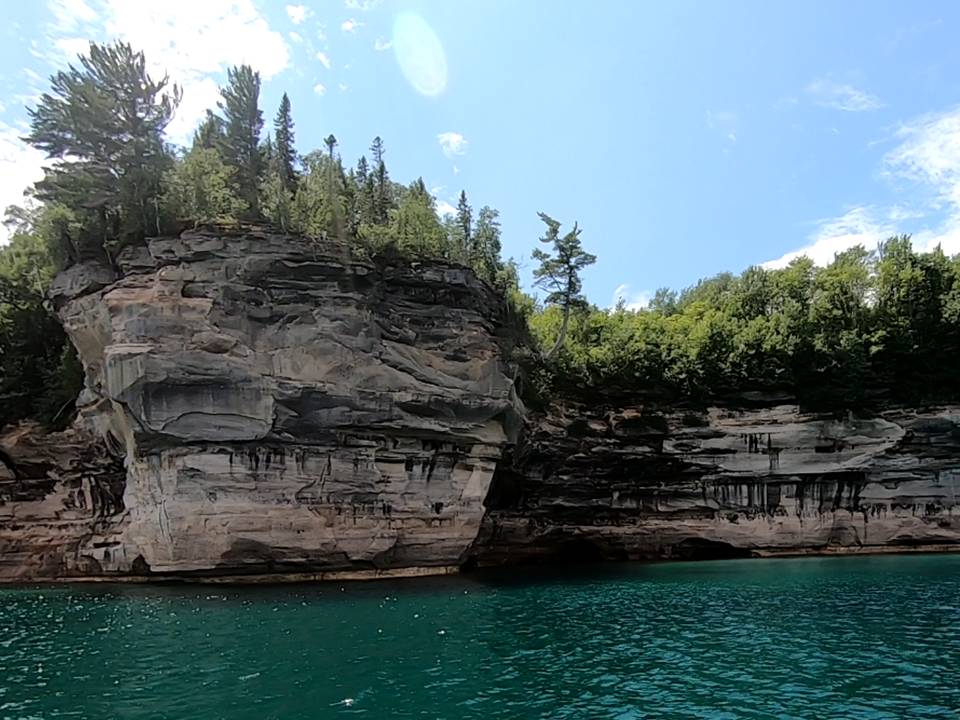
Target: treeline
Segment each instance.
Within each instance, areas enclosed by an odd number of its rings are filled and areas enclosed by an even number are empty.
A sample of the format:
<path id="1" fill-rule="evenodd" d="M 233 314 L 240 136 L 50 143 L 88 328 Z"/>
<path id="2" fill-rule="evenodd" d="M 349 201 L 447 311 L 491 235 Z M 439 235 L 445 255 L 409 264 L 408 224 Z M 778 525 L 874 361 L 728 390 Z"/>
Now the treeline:
<path id="1" fill-rule="evenodd" d="M 589 310 L 573 315 L 565 345 L 548 368 L 540 369 L 541 390 L 548 396 L 560 392 L 580 393 L 595 400 L 599 396 L 680 399 L 702 402 L 731 399 L 752 391 L 789 394 L 811 408 L 838 409 L 895 403 L 916 403 L 960 398 L 960 377 L 954 364 L 960 352 L 960 258 L 947 258 L 939 248 L 926 254 L 914 251 L 907 236 L 893 237 L 871 253 L 860 246 L 839 254 L 829 266 L 817 267 L 804 256 L 782 269 L 751 268 L 738 276 L 722 274 L 680 292 L 659 290 L 647 309 Z M 558 308 L 548 308 L 531 319 L 532 329 L 545 347 L 560 333 L 562 314 Z"/>
<path id="2" fill-rule="evenodd" d="M 358 252 L 373 254 L 388 251 L 467 264 L 503 293 L 519 319 L 528 319 L 533 341 L 521 356 L 534 400 L 546 402 L 564 396 L 625 401 L 655 398 L 670 402 L 723 402 L 753 394 L 789 396 L 812 408 L 834 409 L 960 399 L 960 379 L 952 364 L 960 349 L 960 261 L 941 252 L 917 253 L 906 236 L 892 238 L 872 253 L 860 247 L 841 253 L 825 268 L 801 257 L 782 269 L 750 268 L 740 275 L 721 274 L 678 293 L 661 289 L 645 310 L 598 309 L 582 293 L 581 273 L 597 259 L 582 247 L 578 225 L 563 233 L 560 222 L 543 213 L 545 250 L 534 250 L 533 284 L 546 293 L 539 304 L 519 290 L 516 264 L 502 261 L 498 211 L 485 206 L 475 215 L 463 191 L 455 214 L 438 218 L 435 201 L 420 178 L 405 186 L 390 179 L 381 138 L 351 168 L 344 165 L 332 134 L 321 148 L 302 156 L 296 151 L 291 102 L 285 93 L 265 137 L 258 74 L 245 65 L 230 70 L 217 107 L 209 110 L 188 148 L 172 148 L 163 135 L 181 97 L 175 85 L 148 76 L 144 56 L 123 43 L 92 47 L 79 63 L 51 77 L 51 89 L 30 112 L 31 128 L 27 140 L 54 161 L 34 190 L 35 205 L 7 213 L 13 239 L 0 253 L 0 425 L 26 416 L 64 423 L 83 380 L 76 358 L 43 297 L 56 269 L 91 257 L 109 261 L 122 246 L 193 224 L 268 221 L 286 231 L 345 241 Z"/>
<path id="3" fill-rule="evenodd" d="M 51 88 L 29 112 L 31 130 L 25 141 L 45 152 L 55 162 L 35 189 L 55 256 L 63 266 L 105 253 L 109 257 L 124 245 L 174 230 L 185 223 L 200 224 L 268 220 L 285 231 L 350 241 L 357 249 L 375 252 L 391 247 L 410 256 L 443 258 L 471 265 L 482 277 L 505 288 L 516 287 L 516 267 L 502 262 L 499 213 L 486 205 L 475 216 L 465 192 L 461 192 L 455 215 L 437 217 L 436 202 L 420 178 L 406 186 L 392 181 L 386 165 L 384 144 L 378 136 L 354 167 L 346 168 L 339 154 L 337 139 L 331 134 L 324 140 L 324 147 L 301 156 L 296 149 L 291 101 L 285 92 L 272 124 L 272 133 L 264 134 L 264 118 L 259 104 L 261 79 L 248 65 L 229 69 L 217 108 L 208 110 L 188 149 L 173 148 L 163 135 L 180 101 L 180 90 L 165 77 L 156 81 L 147 73 L 144 55 L 123 42 L 109 45 L 91 44 L 89 54 L 51 78 Z"/>
<path id="4" fill-rule="evenodd" d="M 34 418 L 54 427 L 64 426 L 72 417 L 73 405 L 83 385 L 83 374 L 79 361 L 57 318 L 45 305 L 45 293 L 54 273 L 54 261 L 40 235 L 16 231 L 7 245 L 0 247 L 0 428 L 9 422 L 25 418 Z"/>
<path id="5" fill-rule="evenodd" d="M 529 312 L 533 302 L 519 291 L 516 264 L 502 261 L 499 211 L 485 205 L 476 214 L 462 191 L 455 213 L 438 218 L 435 199 L 420 178 L 405 186 L 390 179 L 383 140 L 378 136 L 354 167 L 344 167 L 334 135 L 326 137 L 323 148 L 302 156 L 297 152 L 291 102 L 285 93 L 267 135 L 260 105 L 260 76 L 246 65 L 229 69 L 218 106 L 207 111 L 188 148 L 174 147 L 164 136 L 182 95 L 168 79 L 150 77 L 144 55 L 125 43 L 95 44 L 74 64 L 50 77 L 50 89 L 29 112 L 30 131 L 24 140 L 46 153 L 51 163 L 31 192 L 28 206 L 9 208 L 6 221 L 13 237 L 0 253 L 0 426 L 29 416 L 59 426 L 71 418 L 72 404 L 82 386 L 82 372 L 72 347 L 44 298 L 50 281 L 59 269 L 91 258 L 110 262 L 119 250 L 153 235 L 172 233 L 189 225 L 268 221 L 283 230 L 315 237 L 343 239 L 358 253 L 396 252 L 409 257 L 444 259 L 466 264 L 499 289 L 521 314 Z"/>

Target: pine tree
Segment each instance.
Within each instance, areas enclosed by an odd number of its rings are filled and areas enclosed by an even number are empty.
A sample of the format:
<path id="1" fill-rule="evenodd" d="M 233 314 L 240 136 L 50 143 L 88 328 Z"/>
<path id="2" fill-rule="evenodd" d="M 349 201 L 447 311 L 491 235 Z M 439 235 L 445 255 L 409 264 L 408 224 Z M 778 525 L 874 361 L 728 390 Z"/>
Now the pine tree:
<path id="1" fill-rule="evenodd" d="M 545 356 L 547 360 L 555 354 L 563 344 L 567 331 L 571 312 L 575 309 L 586 307 L 586 299 L 582 294 L 582 282 L 579 272 L 596 261 L 596 257 L 584 251 L 579 238 L 581 231 L 576 223 L 571 231 L 561 237 L 559 233 L 561 224 L 551 217 L 541 212 L 538 217 L 547 225 L 547 231 L 541 242 L 553 245 L 553 255 L 538 248 L 533 250 L 532 255 L 541 265 L 533 271 L 534 284 L 548 291 L 544 304 L 560 306 L 563 314 L 561 327 L 554 345 Z"/>
<path id="2" fill-rule="evenodd" d="M 370 148 L 373 162 L 372 170 L 374 190 L 373 197 L 373 206 L 374 222 L 378 224 L 386 224 L 389 219 L 389 209 L 391 204 L 389 194 L 389 178 L 384 159 L 385 152 L 381 138 L 377 135 L 374 139 Z"/>
<path id="3" fill-rule="evenodd" d="M 458 240 L 461 245 L 458 250 L 462 258 L 468 258 L 471 262 L 474 258 L 475 254 L 472 250 L 472 207 L 468 204 L 466 195 L 464 190 L 462 190 L 459 197 L 456 215 L 456 223 L 459 229 L 458 236 Z"/>
<path id="4" fill-rule="evenodd" d="M 224 160 L 236 169 L 234 181 L 238 195 L 247 203 L 255 216 L 258 212 L 257 192 L 262 172 L 260 148 L 260 135 L 263 125 L 262 114 L 258 106 L 260 87 L 260 75 L 247 65 L 228 69 L 228 85 L 221 90 L 222 99 L 218 105 L 225 116 L 225 136 L 222 149 Z"/>
<path id="5" fill-rule="evenodd" d="M 419 178 L 410 185 L 401 202 L 396 214 L 396 219 L 392 226 L 396 241 L 402 249 L 413 252 L 420 256 L 441 256 L 443 251 L 445 232 L 436 214 L 434 200 L 428 191 L 422 178 Z"/>
<path id="6" fill-rule="evenodd" d="M 292 189 L 295 185 L 296 181 L 295 165 L 296 159 L 296 152 L 294 146 L 294 128 L 291 113 L 291 105 L 287 93 L 283 93 L 278 113 L 274 121 L 275 143 L 275 148 L 281 179 L 285 187 Z"/>
<path id="7" fill-rule="evenodd" d="M 357 164 L 355 175 L 356 190 L 355 197 L 355 211 L 358 227 L 375 223 L 374 210 L 374 179 L 370 172 L 368 162 L 365 156 L 361 156 Z"/>
<path id="8" fill-rule="evenodd" d="M 159 230 L 159 200 L 161 175 L 172 160 L 163 143 L 163 131 L 171 120 L 180 98 L 180 90 L 165 77 L 156 81 L 147 74 L 145 56 L 124 42 L 105 45 L 91 43 L 88 55 L 79 57 L 79 66 L 71 65 L 51 77 L 51 91 L 42 96 L 36 108 L 28 109 L 31 129 L 26 141 L 56 161 L 36 188 L 39 199 L 61 204 L 82 217 L 95 244 L 102 244 L 104 238 L 136 238 Z"/>
<path id="9" fill-rule="evenodd" d="M 207 109 L 206 116 L 194 133 L 192 145 L 193 149 L 219 149 L 223 144 L 225 137 L 225 124 L 222 118 Z"/>
<path id="10" fill-rule="evenodd" d="M 471 242 L 471 262 L 480 275 L 491 282 L 495 282 L 502 268 L 500 257 L 501 249 L 499 212 L 489 206 L 485 206 L 480 209 L 476 226 L 472 231 Z"/>

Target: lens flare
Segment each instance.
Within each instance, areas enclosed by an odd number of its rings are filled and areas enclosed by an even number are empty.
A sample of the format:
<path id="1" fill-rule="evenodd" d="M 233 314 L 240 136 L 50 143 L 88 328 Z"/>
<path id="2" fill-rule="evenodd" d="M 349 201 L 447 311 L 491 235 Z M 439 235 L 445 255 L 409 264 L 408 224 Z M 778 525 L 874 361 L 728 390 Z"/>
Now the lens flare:
<path id="1" fill-rule="evenodd" d="M 405 77 L 417 92 L 427 96 L 437 96 L 443 92 L 447 83 L 447 65 L 444 49 L 438 37 L 431 27 L 418 15 L 410 13 L 403 13 L 396 18 L 393 29 L 393 47 L 397 61 Z"/>

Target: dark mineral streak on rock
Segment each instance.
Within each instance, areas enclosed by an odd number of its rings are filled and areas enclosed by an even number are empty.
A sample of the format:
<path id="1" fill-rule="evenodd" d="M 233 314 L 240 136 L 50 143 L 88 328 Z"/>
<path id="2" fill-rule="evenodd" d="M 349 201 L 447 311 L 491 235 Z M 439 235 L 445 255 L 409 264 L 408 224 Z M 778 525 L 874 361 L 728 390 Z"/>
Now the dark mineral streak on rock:
<path id="1" fill-rule="evenodd" d="M 193 231 L 122 251 L 114 269 L 90 263 L 74 266 L 56 278 L 51 297 L 87 371 L 78 420 L 66 433 L 45 434 L 29 423 L 0 434 L 0 581 L 97 576 L 206 577 L 365 571 L 375 573 L 548 560 L 732 558 L 759 554 L 960 548 L 960 408 L 898 409 L 872 417 L 838 419 L 804 414 L 781 398 L 751 396 L 705 412 L 654 406 L 586 407 L 567 401 L 547 415 L 524 415 L 505 356 L 514 335 L 499 295 L 464 268 L 444 263 L 355 258 L 345 244 L 291 237 L 259 227 Z"/>
<path id="2" fill-rule="evenodd" d="M 117 484 L 85 460 L 76 443 L 58 450 L 56 436 L 44 441 L 42 460 L 33 460 L 23 441 L 6 450 L 14 462 L 0 465 L 0 493 L 8 519 L 0 531 L 0 578 L 69 576 L 82 574 L 178 576 L 457 566 L 477 535 L 484 510 L 482 503 L 503 447 L 512 440 L 521 409 L 501 347 L 509 335 L 502 298 L 466 268 L 440 263 L 355 258 L 346 244 L 285 236 L 257 226 L 230 231 L 207 229 L 154 240 L 119 254 L 116 270 L 92 264 L 75 265 L 56 278 L 51 296 L 87 372 L 76 433 L 84 432 L 85 453 L 112 459 L 107 447 L 125 462 Z M 60 466 L 72 462 L 70 476 Z"/>
<path id="3" fill-rule="evenodd" d="M 471 556 L 471 564 L 569 560 L 571 546 L 607 559 L 692 559 L 787 553 L 865 551 L 960 547 L 960 407 L 891 410 L 875 417 L 838 420 L 805 414 L 790 404 L 744 410 L 714 408 L 702 413 L 666 411 L 655 407 L 593 408 L 567 405 L 564 411 L 529 417 L 522 441 L 498 467 L 486 501 L 488 512 Z"/>

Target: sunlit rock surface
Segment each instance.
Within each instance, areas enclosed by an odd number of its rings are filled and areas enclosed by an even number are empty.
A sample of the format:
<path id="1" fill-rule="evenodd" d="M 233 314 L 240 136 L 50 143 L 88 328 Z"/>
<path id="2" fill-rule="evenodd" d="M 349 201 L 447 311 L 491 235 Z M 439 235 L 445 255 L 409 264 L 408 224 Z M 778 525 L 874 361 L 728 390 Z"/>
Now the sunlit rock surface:
<path id="1" fill-rule="evenodd" d="M 124 518 L 123 494 L 125 474 L 122 462 L 111 455 L 93 434 L 79 427 L 56 433 L 46 433 L 35 423 L 25 423 L 0 433 L 0 580 L 95 574 L 99 572 L 102 560 L 110 561 L 119 544 L 113 539 Z"/>
<path id="2" fill-rule="evenodd" d="M 117 273 L 99 265 L 77 265 L 59 276 L 51 294 L 88 374 L 78 426 L 87 428 L 127 466 L 117 507 L 111 509 L 111 528 L 89 530 L 109 552 L 92 552 L 89 541 L 64 545 L 56 564 L 24 563 L 41 576 L 55 566 L 57 574 L 231 574 L 438 567 L 459 565 L 479 531 L 485 497 L 501 450 L 519 426 L 511 372 L 502 358 L 503 306 L 496 293 L 464 268 L 436 263 L 413 264 L 357 259 L 345 244 L 314 242 L 254 228 L 233 232 L 193 231 L 121 253 Z M 47 504 L 62 504 L 60 485 L 52 482 L 35 515 L 46 523 Z M 0 574 L 16 574 L 15 563 L 8 538 Z"/>
<path id="3" fill-rule="evenodd" d="M 782 553 L 946 549 L 960 542 L 960 407 L 889 411 L 873 417 L 804 415 L 793 405 L 748 410 L 712 409 L 707 412 L 665 412 L 649 407 L 596 409 L 574 406 L 530 419 L 524 441 L 500 466 L 487 501 L 489 511 L 472 557 L 481 563 L 580 558 L 644 559 L 729 557 Z"/>

